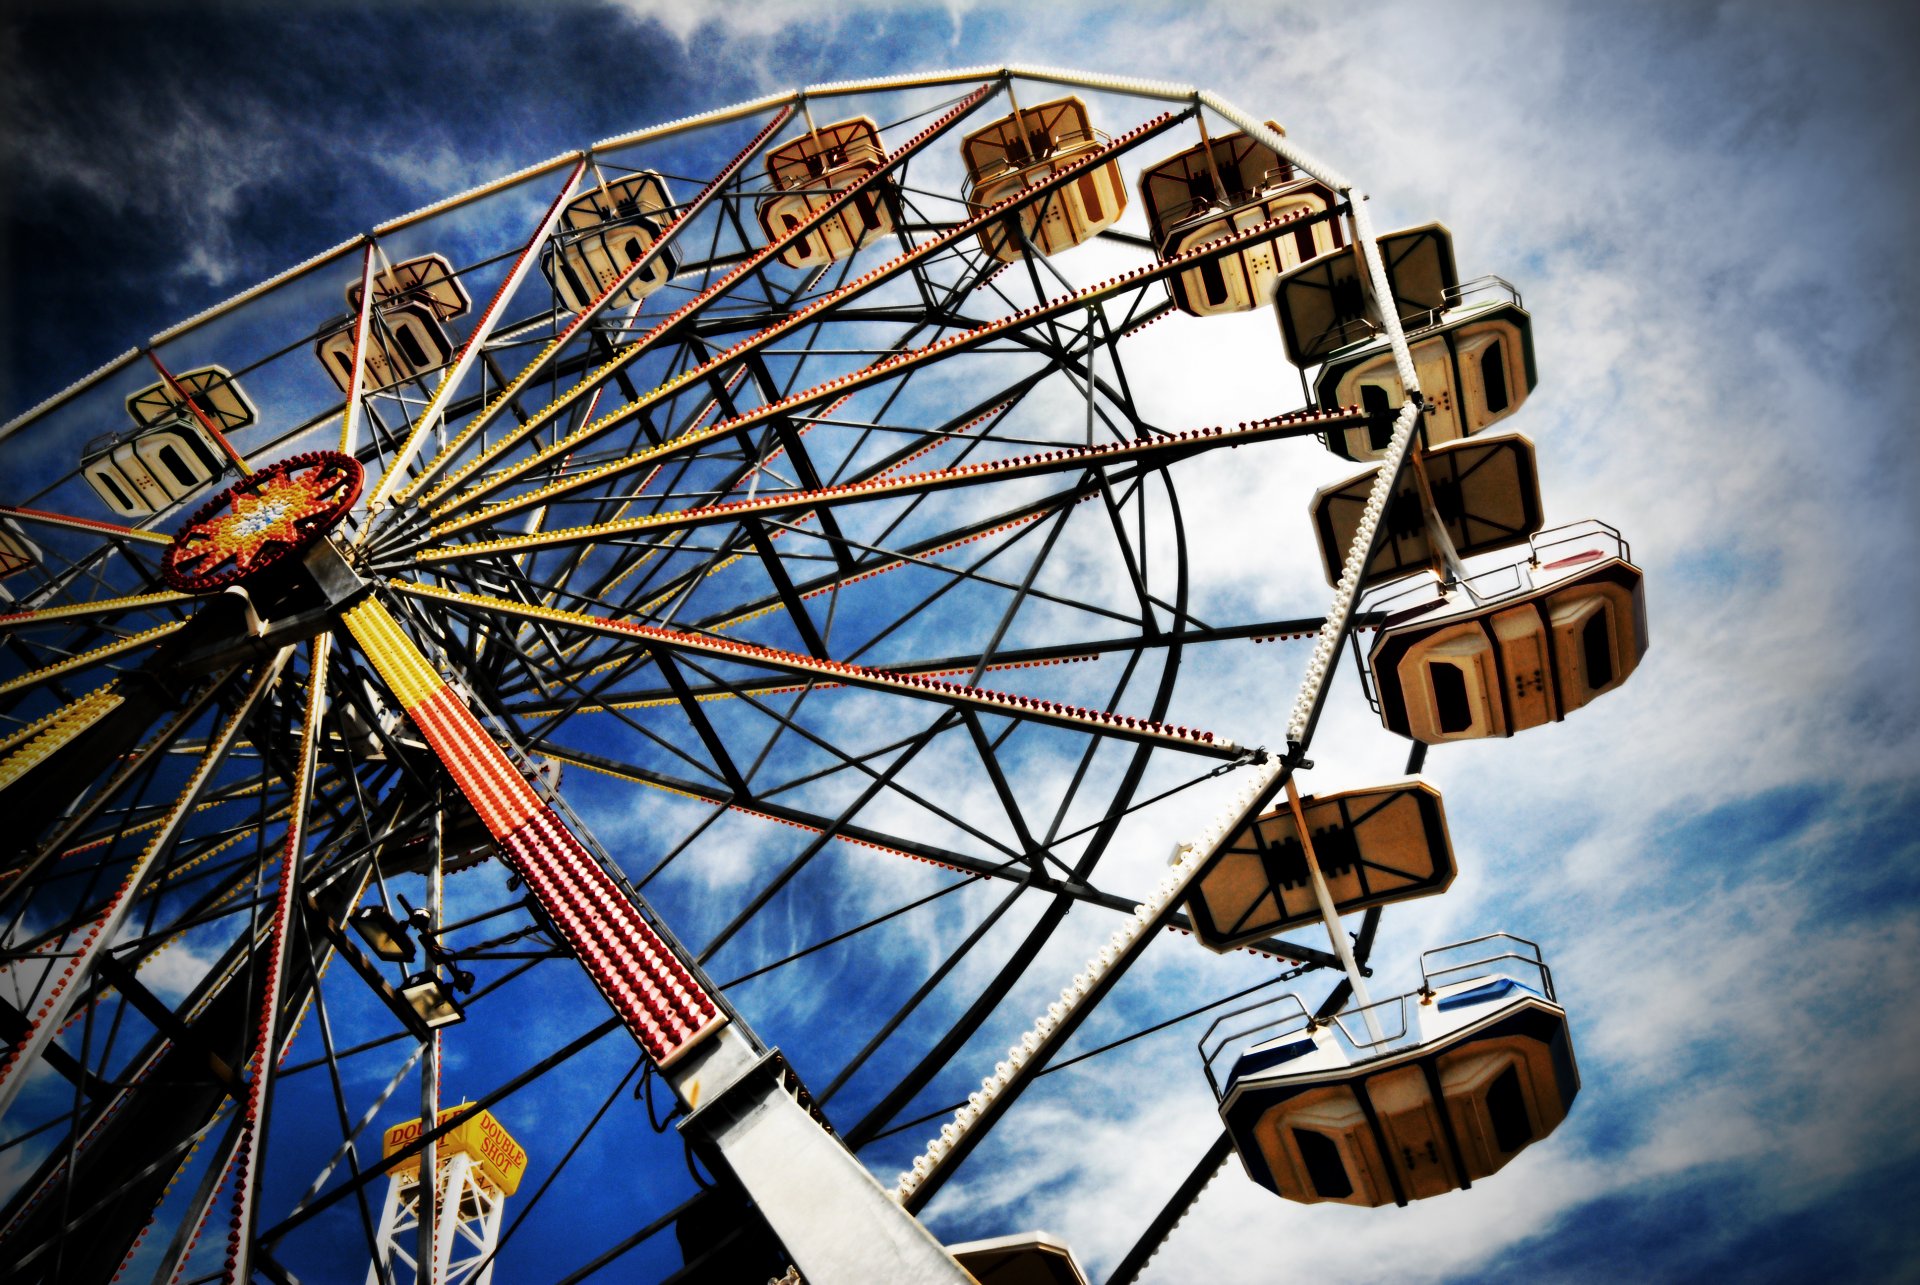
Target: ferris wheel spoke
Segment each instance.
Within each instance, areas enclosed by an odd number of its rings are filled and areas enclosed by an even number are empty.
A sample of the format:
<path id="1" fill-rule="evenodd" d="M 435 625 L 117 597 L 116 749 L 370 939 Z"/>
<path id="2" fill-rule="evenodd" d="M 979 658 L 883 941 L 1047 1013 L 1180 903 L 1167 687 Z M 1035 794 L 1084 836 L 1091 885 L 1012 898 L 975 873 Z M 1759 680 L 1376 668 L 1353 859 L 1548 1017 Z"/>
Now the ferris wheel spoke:
<path id="1" fill-rule="evenodd" d="M 1007 548 L 1006 542 L 999 543 L 968 568 L 951 567 L 934 559 L 967 544 L 1029 525 L 1061 511 L 1065 504 L 1086 498 L 1082 487 L 1053 498 L 1044 499 L 892 549 L 850 541 L 857 552 L 868 555 L 846 572 L 835 570 L 795 586 L 803 599 L 829 595 L 845 587 L 906 566 L 918 566 L 953 578 L 1011 590 L 1016 586 L 983 573 L 979 569 Z M 728 546 L 719 551 L 728 555 L 693 573 L 681 575 L 646 601 L 630 601 L 622 607 L 623 613 L 650 616 L 669 599 L 689 591 L 705 579 L 734 564 L 739 555 Z M 699 621 L 695 628 L 719 632 L 785 606 L 779 596 L 768 596 Z M 775 537 L 782 534 L 811 535 L 798 529 L 808 518 L 802 513 L 789 523 L 771 519 Z M 1089 607 L 1117 621 L 1132 623 L 1124 614 Z M 1067 601 L 1035 589 L 1032 596 L 1045 601 Z M 445 575 L 455 567 L 442 567 L 438 574 Z M 588 598 L 589 605 L 606 605 Z"/>
<path id="2" fill-rule="evenodd" d="M 368 1185 L 421 1154 L 429 1144 L 440 1139 L 479 1112 L 490 1109 L 500 1101 L 549 1074 L 620 1027 L 620 1018 L 609 1017 L 507 1080 L 462 1105 L 458 1112 L 436 1125 L 424 1129 L 420 1135 L 352 1178 L 315 1198 L 259 1234 L 258 1242 L 268 1249 L 343 1199 L 364 1191 Z"/>
<path id="3" fill-rule="evenodd" d="M 402 595 L 442 602 L 462 610 L 512 619 L 542 619 L 615 638 L 636 636 L 652 648 L 715 660 L 737 662 L 919 699 L 960 709 L 966 707 L 1081 731 L 1094 730 L 1117 739 L 1178 748 L 1210 757 L 1237 758 L 1241 747 L 1210 732 L 1195 732 L 1153 721 L 1108 714 L 1059 703 L 942 682 L 853 663 L 827 660 L 789 651 L 558 609 L 524 605 L 488 596 L 441 589 L 414 582 L 395 581 L 392 588 Z"/>
<path id="4" fill-rule="evenodd" d="M 736 793 L 707 784 L 665 774 L 654 768 L 615 759 L 604 754 L 568 746 L 547 743 L 540 746 L 543 756 L 618 779 L 705 802 L 739 814 L 769 819 L 794 828 L 832 836 L 848 844 L 970 874 L 1020 879 L 1025 871 L 1012 856 L 994 863 L 951 849 L 781 803 L 765 792 Z M 887 748 L 889 753 L 904 748 L 908 742 Z"/>
<path id="5" fill-rule="evenodd" d="M 915 440 L 890 453 L 865 470 L 864 477 L 881 477 L 926 453 L 945 439 L 964 436 L 989 420 L 1012 409 L 1048 373 L 1043 371 L 1025 377 L 1005 392 L 1005 400 L 993 405 L 977 404 L 934 429 L 872 425 L 865 426 L 835 473 L 850 465 L 867 438 L 868 427 L 912 435 Z M 765 470 L 784 453 L 784 447 L 776 446 L 762 454 L 760 463 L 726 487 L 713 492 L 716 499 L 745 485 L 754 474 Z M 586 555 L 589 546 L 579 546 L 566 572 L 552 580 L 555 589 L 542 600 L 552 606 L 570 584 L 572 572 Z M 613 588 L 646 560 L 645 556 L 603 580 L 583 599 L 590 602 Z M 672 585 L 639 609 L 644 614 L 678 590 Z M 697 574 L 701 577 L 713 575 L 736 563 L 730 558 Z M 828 416 L 848 398 L 843 397 L 824 409 L 821 416 Z M 799 432 L 804 433 L 817 421 L 803 416 Z M 618 520 L 620 511 L 600 515 L 599 521 Z M 795 523 L 810 519 L 804 512 L 793 517 Z M 768 538 L 777 539 L 782 532 L 776 531 Z M 962 457 L 972 446 L 963 447 Z M 816 586 L 812 593 L 825 591 Z M 655 500 L 655 512 L 661 503 Z"/>
<path id="6" fill-rule="evenodd" d="M 885 789 L 899 789 L 894 779 L 929 743 L 956 720 L 951 712 L 938 716 L 878 773 L 866 768 L 871 778 L 840 815 L 756 892 L 721 929 L 711 936 L 696 958 L 703 964 L 710 960 L 819 854 L 836 835 L 845 820 L 864 808 Z"/>
<path id="7" fill-rule="evenodd" d="M 653 659 L 656 668 L 675 694 L 677 706 L 703 745 L 719 777 L 732 792 L 745 794 L 748 787 L 739 767 L 735 764 L 724 740 L 720 737 L 698 702 L 693 697 L 673 658 L 668 654 L 656 652 Z"/>
<path id="8" fill-rule="evenodd" d="M 74 672 L 80 671 L 152 645 L 184 628 L 188 621 L 179 620 L 152 627 L 30 671 L 0 683 L 0 696 L 12 695 Z"/>
<path id="9" fill-rule="evenodd" d="M 497 288 L 493 298 L 478 317 L 462 347 L 442 373 L 439 382 L 422 412 L 415 418 L 379 482 L 367 496 L 367 509 L 377 514 L 401 484 L 405 471 L 413 464 L 429 433 L 443 423 L 448 399 L 481 356 L 506 307 L 537 261 L 537 251 L 554 229 L 588 164 L 582 155 L 569 170 L 558 194 L 552 199 L 532 235 Z"/>
<path id="10" fill-rule="evenodd" d="M 376 299 L 375 264 L 380 247 L 370 236 L 363 248 L 359 288 L 360 300 L 353 323 L 352 353 L 341 419 L 339 452 L 357 457 L 357 432 L 361 409 L 372 326 L 376 318 Z"/>
<path id="11" fill-rule="evenodd" d="M 1068 913 L 1074 899 L 1064 891 L 1055 894 L 1020 943 L 1006 955 L 998 973 L 979 990 L 975 999 L 895 1084 L 843 1135 L 851 1147 L 862 1147 L 903 1110 L 944 1069 L 949 1059 L 984 1023 L 1021 978 Z M 1117 831 L 1118 820 L 1130 806 L 1141 784 L 1152 753 L 1148 746 L 1136 745 L 1115 789 L 1107 816 L 1090 837 L 1074 866 L 1073 882 L 1084 883 L 1093 873 Z M 1150 714 L 1163 716 L 1171 699 L 1177 664 L 1163 664 L 1150 704 Z M 1076 781 L 1091 762 L 1092 746 L 1083 755 Z M 1164 926 L 1175 912 L 1168 907 L 1158 922 Z M 1180 598 L 1185 601 L 1185 577 L 1182 559 Z M 927 987 L 908 1002 L 917 1003 Z M 1056 831 L 1065 811 L 1053 823 Z M 1168 655 L 1178 656 L 1178 644 Z M 971 949 L 974 938 L 962 950 Z"/>
<path id="12" fill-rule="evenodd" d="M 117 679 L 110 680 L 8 734 L 0 746 L 0 797 L 33 768 L 87 732 L 124 703 L 124 696 L 116 691 Z"/>
<path id="13" fill-rule="evenodd" d="M 192 595 L 169 590 L 92 600 L 30 610 L 0 613 L 0 632 L 64 620 L 153 609 L 189 601 Z"/>
<path id="14" fill-rule="evenodd" d="M 810 775 L 805 784 L 824 780 L 840 772 L 853 772 L 867 778 L 861 802 L 847 808 L 821 832 L 830 838 L 870 799 L 872 787 L 884 786 L 892 796 L 1017 861 L 1026 859 L 1021 853 L 926 795 L 891 779 L 901 767 L 932 741 L 958 726 L 951 711 L 942 712 L 920 730 L 878 749 L 861 754 L 850 753 L 835 742 L 798 721 L 799 703 L 808 692 L 804 688 L 787 713 L 781 712 L 751 697 L 743 698 L 746 704 L 775 723 L 777 735 L 787 733 L 834 758 L 833 764 Z M 791 780 L 762 787 L 759 794 L 764 798 L 797 789 L 803 783 Z M 759 758 L 763 760 L 775 741 L 770 736 Z M 872 763 L 885 757 L 888 767 L 877 770 Z M 753 796 L 744 790 L 728 795 L 734 798 Z"/>
<path id="15" fill-rule="evenodd" d="M 534 1193 L 518 1210 L 513 1220 L 506 1226 L 492 1250 L 473 1269 L 467 1279 L 480 1282 L 490 1281 L 489 1268 L 519 1228 L 538 1206 L 542 1198 L 558 1180 L 579 1151 L 585 1145 L 636 1074 L 643 1074 L 647 1064 L 643 1056 L 635 1060 L 607 1096 L 583 1129 L 578 1132 L 559 1160 L 548 1173 Z"/>
<path id="16" fill-rule="evenodd" d="M 565 761 L 576 760 L 596 770 L 754 814 L 771 816 L 797 828 L 813 830 L 826 838 L 840 837 L 860 804 L 843 812 L 838 819 L 818 818 L 798 810 L 783 807 L 777 814 L 764 810 L 773 795 L 848 769 L 862 773 L 871 783 L 885 784 L 900 800 L 1006 854 L 1007 861 L 1023 861 L 1020 854 L 922 794 L 890 780 L 890 774 L 932 738 L 954 726 L 944 715 L 921 733 L 861 754 L 851 754 L 795 721 L 792 710 L 784 714 L 748 697 L 746 702 L 781 728 L 834 757 L 834 765 L 806 777 L 764 789 L 756 796 L 746 784 L 724 790 L 692 786 L 653 771 L 591 755 L 582 758 L 582 751 L 554 746 L 550 741 L 535 737 L 544 751 Z M 886 773 L 871 767 L 868 760 L 892 756 L 896 761 Z M 923 860 L 936 860 L 889 843 L 871 844 Z M 655 733 L 623 719 L 649 738 L 673 749 Z M 970 863 L 967 868 L 976 872 L 998 873 L 1000 868 Z M 755 763 L 757 767 L 774 743 L 770 737 Z"/>
<path id="17" fill-rule="evenodd" d="M 689 685 L 688 693 L 701 702 L 748 696 L 758 697 L 790 694 L 804 690 L 829 691 L 840 685 L 832 682 L 795 683 L 769 678 L 765 680 Z M 984 673 L 1097 660 L 1097 652 L 1076 647 L 1070 653 L 1049 647 L 998 653 L 983 666 Z M 629 691 L 595 692 L 592 704 L 579 706 L 580 712 L 646 709 L 678 703 L 679 697 L 671 688 L 656 687 Z M 985 657 L 979 655 L 890 664 L 892 672 L 923 677 L 951 677 L 970 673 Z M 569 704 L 539 701 L 505 705 L 503 712 L 523 719 L 550 718 L 576 708 Z M 1131 649 L 1141 645 L 1141 639 L 1126 639 L 1114 645 Z"/>
<path id="18" fill-rule="evenodd" d="M 961 711 L 961 718 L 1014 836 L 1018 849 L 1030 867 L 1036 868 L 1044 861 L 1059 862 L 1048 846 L 1040 844 L 1029 830 L 1028 823 L 1015 792 L 1008 779 L 995 747 L 990 741 L 976 712 L 970 709 Z"/>
<path id="19" fill-rule="evenodd" d="M 835 485 L 568 528 L 551 528 L 533 533 L 424 548 L 413 556 L 416 563 L 430 564 L 501 553 L 513 553 L 607 539 L 635 532 L 654 533 L 736 521 L 746 516 L 785 515 L 801 511 L 831 511 L 833 506 L 899 498 L 924 492 L 978 486 L 1083 469 L 1091 465 L 1135 464 L 1142 468 L 1160 467 L 1197 451 L 1342 429 L 1363 421 L 1358 413 L 1305 411 L 1248 422 L 1236 428 L 1211 428 L 1060 449 L 1033 455 L 895 477 Z M 434 528 L 432 533 L 442 538 L 491 522 L 509 504 L 515 512 L 526 506 L 513 501 Z"/>
<path id="20" fill-rule="evenodd" d="M 0 505 L 0 517 L 101 535 L 115 541 L 124 541 L 165 546 L 172 544 L 172 537 L 163 533 L 95 519 L 57 513 L 26 507 Z"/>
<path id="21" fill-rule="evenodd" d="M 162 892 L 176 892 L 201 878 L 214 880 L 211 891 L 162 926 L 149 925 L 140 935 L 124 935 L 114 943 L 122 958 L 138 958 L 141 965 L 187 930 L 248 908 L 248 904 L 225 905 L 252 882 L 255 853 L 242 853 L 223 866 L 207 866 L 207 862 L 241 843 L 260 838 L 260 827 L 246 823 L 208 832 L 176 847 L 174 858 L 136 897 L 139 902 L 153 906 Z M 53 945 L 92 919 L 100 907 L 83 899 L 79 906 L 32 937 L 11 944 L 8 949 L 19 955 Z M 196 876 L 182 879 L 191 869 L 201 872 Z M 60 876 L 45 880 L 49 887 Z"/>
<path id="22" fill-rule="evenodd" d="M 263 1118 L 272 1090 L 284 989 L 288 980 L 296 892 L 307 838 L 306 829 L 317 763 L 331 636 L 322 632 L 312 641 L 307 679 L 307 697 L 295 761 L 289 780 L 293 794 L 288 813 L 279 882 L 263 948 L 264 975 L 261 980 L 256 1062 L 239 1110 L 241 1133 L 232 1178 L 234 1192 L 226 1280 L 233 1285 L 251 1280 L 259 1169 L 264 1137 Z"/>
<path id="23" fill-rule="evenodd" d="M 984 653 L 957 653 L 935 658 L 890 661 L 888 669 L 904 674 L 939 677 L 969 672 L 984 661 L 984 672 L 1073 663 L 1115 653 L 1185 644 L 1248 641 L 1257 643 L 1311 639 L 1325 622 L 1323 616 L 1269 620 L 1228 626 L 1193 626 L 1167 632 L 1137 634 L 997 651 L 990 657 Z M 552 718 L 572 710 L 645 708 L 678 700 L 669 689 L 656 688 L 596 690 L 591 707 L 535 701 L 507 705 L 504 711 L 523 718 Z M 738 695 L 776 695 L 798 690 L 799 686 L 776 679 L 740 681 L 691 688 L 697 700 L 722 699 Z M 1355 625 L 1361 629 L 1377 625 L 1380 613 L 1362 613 Z M 816 681 L 815 690 L 830 690 L 838 684 Z M 624 653 L 628 659 L 646 655 L 643 649 Z"/>
<path id="24" fill-rule="evenodd" d="M 325 1065 L 329 1073 L 329 1085 L 342 1138 L 341 1146 L 293 1208 L 296 1213 L 317 1193 L 342 1158 L 347 1161 L 350 1181 L 360 1180 L 362 1172 L 354 1140 L 363 1127 L 368 1124 L 407 1073 L 427 1053 L 429 1042 L 419 1041 L 392 1080 L 356 1124 L 350 1124 L 340 1066 L 341 1056 L 334 1043 L 332 1024 L 321 981 L 323 970 L 318 943 L 328 940 L 325 933 L 307 932 L 305 936 L 312 997 Z M 373 1216 L 363 1187 L 354 1192 L 357 1213 L 371 1262 L 378 1265 L 382 1277 L 386 1274 L 378 1249 Z M 250 1199 L 248 1213 L 253 1216 L 245 1223 L 245 1243 L 249 1255 L 257 1242 L 257 1205 Z M 239 1221 L 239 1194 L 235 1195 L 235 1222 Z"/>
<path id="25" fill-rule="evenodd" d="M 881 644 L 888 636 L 961 583 L 975 583 L 1019 594 L 1019 584 L 983 573 L 981 568 L 1035 529 L 1029 524 L 1048 515 L 1048 508 L 1009 522 L 994 521 L 977 525 L 957 538 L 922 545 L 928 555 L 935 555 L 993 533 L 1020 526 L 1012 540 L 995 546 L 968 568 L 949 567 L 924 556 L 894 555 L 880 549 L 877 564 L 862 564 L 852 577 L 834 576 L 800 586 L 802 598 L 834 593 L 844 584 L 863 580 L 908 565 L 918 565 L 951 577 L 845 656 L 850 661 Z M 694 626 L 702 631 L 718 632 L 784 605 L 777 599 L 756 601 L 721 618 L 710 618 Z M 1120 612 L 1056 595 L 1027 585 L 1025 597 L 1084 610 L 1100 617 L 1138 626 L 1142 624 Z M 646 655 L 643 647 L 623 653 L 618 647 L 596 660 L 589 672 L 599 672 Z M 639 607 L 639 614 L 648 614 L 659 599 Z M 987 658 L 979 657 L 967 662 L 970 667 Z"/>
<path id="26" fill-rule="evenodd" d="M 85 795 L 38 848 L 13 871 L 8 882 L 0 885 L 0 906 L 7 906 L 29 888 L 37 875 L 91 822 L 110 801 L 118 797 L 135 778 L 150 774 L 170 745 L 181 737 L 213 700 L 238 684 L 237 671 L 228 671 L 202 686 L 152 738 L 132 751 L 106 781 Z M 31 842 L 30 832 L 22 837 Z"/>

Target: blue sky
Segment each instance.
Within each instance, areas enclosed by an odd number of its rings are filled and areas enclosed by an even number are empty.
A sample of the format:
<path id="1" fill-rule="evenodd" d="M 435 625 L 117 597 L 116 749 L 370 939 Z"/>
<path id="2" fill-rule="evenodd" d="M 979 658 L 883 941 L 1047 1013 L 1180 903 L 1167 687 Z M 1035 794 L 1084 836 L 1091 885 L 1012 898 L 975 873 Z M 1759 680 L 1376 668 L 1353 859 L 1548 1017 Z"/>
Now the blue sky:
<path id="1" fill-rule="evenodd" d="M 949 6 L 711 6 L 635 1 L 513 9 L 73 7 L 0 19 L 0 157 L 8 191 L 0 419 L 8 418 L 165 326 L 389 216 L 593 139 L 794 85 L 913 69 L 1020 61 L 1175 80 L 1214 89 L 1357 178 L 1382 229 L 1440 219 L 1453 229 L 1463 275 L 1497 272 L 1518 284 L 1535 319 L 1541 387 L 1514 425 L 1536 441 L 1550 518 L 1602 517 L 1624 530 L 1647 574 L 1654 649 L 1628 688 L 1550 730 L 1433 754 L 1463 872 L 1447 897 L 1389 912 L 1374 959 L 1380 978 L 1412 982 L 1423 947 L 1503 926 L 1544 943 L 1571 1014 L 1586 1088 L 1562 1130 L 1476 1190 L 1397 1211 L 1285 1206 L 1227 1166 L 1161 1252 L 1152 1280 L 1264 1281 L 1303 1268 L 1335 1280 L 1800 1280 L 1817 1271 L 1891 1280 L 1920 1265 L 1912 1230 L 1920 899 L 1914 870 L 1920 690 L 1912 671 L 1920 462 L 1911 421 L 1915 100 L 1904 64 L 1914 20 L 1894 5 L 1390 4 L 1342 15 L 1297 5 Z M 1042 1225 L 1071 1241 L 1099 1275 L 1213 1136 L 1190 1034 L 1168 1034 L 1043 1082 L 929 1211 L 950 1240 Z M 1298 516 L 1305 494 L 1348 469 L 1300 444 L 1273 476 L 1201 461 L 1193 483 L 1216 501 L 1194 522 L 1207 594 L 1248 614 L 1314 610 L 1322 596 Z M 1172 423 L 1228 422 L 1274 409 L 1272 322 L 1255 314 L 1197 336 L 1170 323 L 1150 331 Z M 1277 745 L 1303 654 L 1252 648 L 1195 664 L 1182 680 L 1182 720 Z M 1315 747 L 1312 789 L 1346 788 L 1398 774 L 1405 744 L 1381 733 L 1347 681 Z M 1218 962 L 1169 939 L 1117 997 L 1114 1033 L 1228 986 Z M 782 1042 L 834 1066 L 832 1021 L 790 987 L 738 998 Z M 556 1121 L 592 1109 L 626 1067 L 626 1050 L 598 1049 L 579 1103 L 547 1106 Z M 790 913 L 827 922 L 841 863 Z M 1060 982 L 1105 932 L 1098 923 L 1060 948 Z M 1119 882 L 1145 887 L 1164 847 L 1135 854 Z M 1005 1006 L 1013 1034 L 1048 996 L 1021 990 Z M 1166 821 L 1169 840 L 1201 828 L 1214 804 Z M 888 1180 L 919 1134 L 873 1160 Z M 1179 379 L 1203 355 L 1209 379 Z"/>

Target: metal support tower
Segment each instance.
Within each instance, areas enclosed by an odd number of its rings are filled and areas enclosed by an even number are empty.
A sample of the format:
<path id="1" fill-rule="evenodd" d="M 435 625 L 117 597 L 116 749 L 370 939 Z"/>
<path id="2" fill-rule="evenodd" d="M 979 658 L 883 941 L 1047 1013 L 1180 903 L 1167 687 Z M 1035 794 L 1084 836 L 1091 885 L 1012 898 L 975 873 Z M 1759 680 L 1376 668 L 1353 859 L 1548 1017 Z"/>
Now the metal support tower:
<path id="1" fill-rule="evenodd" d="M 488 1285 L 492 1277 L 492 1263 L 502 1225 L 506 1195 L 486 1180 L 470 1154 L 458 1150 L 439 1166 L 429 1205 L 435 1219 L 431 1271 L 422 1275 L 415 1254 L 419 1239 L 422 1186 L 419 1171 L 392 1173 L 376 1234 L 376 1261 L 369 1266 L 365 1285 Z"/>

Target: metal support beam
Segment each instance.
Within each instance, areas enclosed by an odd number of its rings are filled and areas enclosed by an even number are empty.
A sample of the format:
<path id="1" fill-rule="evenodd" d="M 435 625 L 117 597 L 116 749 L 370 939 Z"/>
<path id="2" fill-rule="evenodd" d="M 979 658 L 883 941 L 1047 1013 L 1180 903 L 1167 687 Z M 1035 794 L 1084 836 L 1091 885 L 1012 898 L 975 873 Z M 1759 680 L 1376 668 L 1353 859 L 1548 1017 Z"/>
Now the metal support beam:
<path id="1" fill-rule="evenodd" d="M 776 1050 L 755 1058 L 744 1037 L 730 1026 L 665 1074 L 684 1101 L 705 1100 L 678 1127 L 698 1148 L 720 1158 L 776 1232 L 803 1278 L 813 1285 L 864 1285 L 881 1282 L 969 1285 L 974 1281 L 808 1109 L 800 1085 Z"/>

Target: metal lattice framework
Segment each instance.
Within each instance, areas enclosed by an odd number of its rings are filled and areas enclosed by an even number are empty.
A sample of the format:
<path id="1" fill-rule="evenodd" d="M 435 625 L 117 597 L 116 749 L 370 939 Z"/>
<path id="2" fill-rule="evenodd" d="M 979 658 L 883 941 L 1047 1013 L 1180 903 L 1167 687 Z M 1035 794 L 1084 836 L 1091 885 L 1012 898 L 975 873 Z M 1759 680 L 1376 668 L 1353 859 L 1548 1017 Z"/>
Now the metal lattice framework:
<path id="1" fill-rule="evenodd" d="M 1185 462 L 1231 447 L 1253 461 L 1362 421 L 1357 412 L 1292 409 L 1229 427 L 1166 421 L 1129 370 L 1136 335 L 1171 312 L 1169 279 L 1279 231 L 1337 219 L 1373 243 L 1351 185 L 1227 103 L 1185 87 L 999 67 L 789 93 L 596 144 L 377 228 L 165 333 L 5 427 L 13 531 L 32 536 L 38 563 L 9 581 L 0 705 L 0 804 L 7 812 L 0 1139 L 23 1178 L 0 1211 L 0 1261 L 9 1280 L 353 1278 L 370 1258 L 383 1172 L 434 1144 L 381 1161 L 369 1123 L 418 1070 L 426 1116 L 455 1066 L 461 1093 L 505 1116 L 529 1100 L 560 1119 L 516 1216 L 564 1205 L 581 1251 L 551 1273 L 572 1281 L 679 1234 L 693 1273 L 757 1270 L 781 1250 L 732 1214 L 739 1191 L 662 1179 L 617 1205 L 592 1199 L 591 1159 L 609 1136 L 678 1161 L 681 1144 L 614 1099 L 660 1076 L 714 1027 L 755 1013 L 749 982 L 793 970 L 838 993 L 832 1031 L 784 1051 L 813 1089 L 803 1103 L 874 1164 L 920 1113 L 974 1084 L 963 1061 L 1013 994 L 1066 925 L 1113 919 L 1124 930 L 899 1188 L 918 1210 L 1154 938 L 1181 927 L 1179 868 L 1157 894 L 1105 884 L 1102 861 L 1196 785 L 1237 772 L 1245 785 L 1225 826 L 1276 798 L 1310 741 L 1374 530 L 1366 524 L 1328 617 L 1221 620 L 1197 611 L 1180 482 Z M 208 595 L 167 587 L 171 529 L 212 491 L 138 521 L 108 521 L 75 460 L 153 373 L 242 473 L 316 449 L 354 456 L 367 475 L 361 504 L 300 566 Z M 1332 208 L 1250 227 L 1164 262 L 1123 223 L 1067 255 L 988 253 L 1099 165 L 1138 166 L 1203 134 L 1207 118 L 1257 137 L 1340 194 Z M 1039 85 L 1087 92 L 1111 137 L 996 205 L 966 200 L 958 140 Z M 1290 727 L 1206 730 L 1177 725 L 1177 679 L 1195 650 L 1286 636 L 1318 640 Z M 829 113 L 873 118 L 885 159 L 860 181 L 813 192 L 809 218 L 771 242 L 755 221 L 768 149 Z M 543 273 L 579 239 L 571 203 L 652 171 L 675 200 L 582 311 L 560 307 Z M 795 269 L 780 255 L 863 201 L 883 201 L 891 226 L 851 256 Z M 265 410 L 258 424 L 224 433 L 174 375 L 216 361 Z M 1339 964 L 1345 940 L 1256 942 L 1269 980 Z M 369 909 L 415 928 L 410 962 L 380 963 L 349 925 Z M 1129 1278 L 1226 1153 L 1216 1144 L 1120 1271 Z M 423 971 L 446 982 L 466 1021 L 446 1028 L 409 994 Z M 449 342 L 409 371 L 400 355 L 431 316 Z M 1409 396 L 1380 477 L 1389 492 L 1415 428 Z M 940 917 L 930 964 L 902 957 L 909 924 Z M 461 296 L 435 285 L 397 270 L 440 254 Z M 1392 309 L 1385 310 L 1408 389 L 1416 386 Z M 636 304 L 622 292 L 653 272 L 666 282 Z M 340 372 L 314 358 L 338 334 Z M 605 1038 L 624 1023 L 643 1057 Z M 1355 937 L 1364 962 L 1379 912 Z"/>

